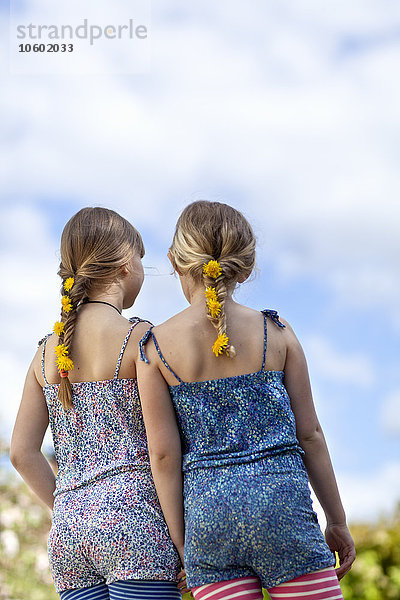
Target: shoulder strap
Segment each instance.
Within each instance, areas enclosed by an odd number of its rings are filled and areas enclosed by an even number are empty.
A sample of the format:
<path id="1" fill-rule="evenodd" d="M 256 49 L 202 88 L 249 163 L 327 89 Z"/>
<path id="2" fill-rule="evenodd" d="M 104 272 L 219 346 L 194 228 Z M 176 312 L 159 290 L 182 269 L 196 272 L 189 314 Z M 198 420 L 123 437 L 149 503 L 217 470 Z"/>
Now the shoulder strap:
<path id="1" fill-rule="evenodd" d="M 139 318 L 137 317 L 133 317 L 128 320 L 130 321 L 131 325 L 126 335 L 121 348 L 117 362 L 115 371 L 114 375 L 114 379 L 118 378 L 119 371 L 121 363 L 125 349 L 130 337 L 131 333 L 138 323 L 142 322 L 143 321 Z"/>
<path id="2" fill-rule="evenodd" d="M 264 343 L 263 356 L 262 365 L 260 371 L 263 371 L 265 367 L 266 356 L 267 344 L 267 316 L 264 310 L 263 312 L 264 328 Z"/>
<path id="3" fill-rule="evenodd" d="M 146 319 L 142 319 L 138 317 L 134 316 L 132 317 L 131 317 L 127 320 L 131 323 L 135 323 L 136 324 L 138 322 L 148 323 L 151 326 L 153 326 L 153 323 Z"/>
<path id="4" fill-rule="evenodd" d="M 267 316 L 269 316 L 273 322 L 281 328 L 285 328 L 285 325 L 279 320 L 279 316 L 277 311 L 270 309 L 264 309 L 262 312 Z"/>
<path id="5" fill-rule="evenodd" d="M 262 311 L 264 319 L 264 344 L 263 359 L 262 366 L 260 370 L 263 371 L 265 367 L 266 358 L 267 344 L 267 317 L 270 317 L 273 322 L 281 328 L 285 328 L 285 325 L 279 320 L 279 316 L 277 311 L 269 309 L 265 309 Z"/>
<path id="6" fill-rule="evenodd" d="M 145 354 L 144 347 L 147 343 L 151 337 L 152 337 L 156 350 L 161 360 L 166 367 L 178 381 L 180 383 L 184 383 L 179 377 L 172 369 L 167 362 L 163 356 L 153 331 L 152 332 L 153 327 L 151 327 L 144 335 L 141 339 L 139 343 L 140 359 L 149 365 L 149 360 Z"/>
<path id="7" fill-rule="evenodd" d="M 47 380 L 45 373 L 45 367 L 44 369 L 45 363 L 45 351 L 46 343 L 48 339 L 52 334 L 53 333 L 49 333 L 43 338 L 39 341 L 38 346 L 42 345 L 41 369 L 44 381 L 47 386 L 49 383 Z"/>

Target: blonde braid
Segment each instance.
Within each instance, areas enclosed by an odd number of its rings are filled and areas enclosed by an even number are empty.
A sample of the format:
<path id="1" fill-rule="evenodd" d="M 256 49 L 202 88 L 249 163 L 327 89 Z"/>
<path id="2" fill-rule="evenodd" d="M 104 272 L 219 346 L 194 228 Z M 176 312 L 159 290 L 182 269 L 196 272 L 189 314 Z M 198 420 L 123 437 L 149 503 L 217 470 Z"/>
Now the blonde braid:
<path id="1" fill-rule="evenodd" d="M 216 309 L 213 311 L 208 300 L 206 303 L 207 317 L 210 321 L 217 331 L 218 335 L 217 341 L 226 338 L 227 342 L 230 341 L 226 333 L 226 324 L 225 301 L 227 294 L 227 288 L 225 280 L 225 275 L 223 271 L 216 279 L 207 274 L 203 266 L 203 280 L 206 290 L 214 290 L 217 302 Z M 226 353 L 231 359 L 236 355 L 236 351 L 233 345 L 227 344 L 223 346 Z M 216 351 L 216 347 L 214 344 L 213 350 L 217 357 L 221 353 Z M 203 263 L 207 266 L 208 263 Z"/>

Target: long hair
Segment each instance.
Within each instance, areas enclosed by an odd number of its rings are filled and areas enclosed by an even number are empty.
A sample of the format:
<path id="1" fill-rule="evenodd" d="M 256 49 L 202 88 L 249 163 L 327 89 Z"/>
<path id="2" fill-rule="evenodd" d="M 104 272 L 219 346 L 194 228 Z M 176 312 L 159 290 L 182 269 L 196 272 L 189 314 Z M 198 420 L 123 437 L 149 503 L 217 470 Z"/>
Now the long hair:
<path id="1" fill-rule="evenodd" d="M 59 345 L 63 345 L 67 354 L 71 354 L 74 333 L 77 316 L 77 309 L 81 302 L 93 292 L 101 290 L 117 280 L 120 268 L 132 258 L 133 253 L 144 256 L 144 248 L 141 236 L 131 224 L 117 213 L 109 209 L 98 207 L 89 207 L 82 209 L 73 216 L 64 227 L 61 239 L 61 260 L 58 273 L 62 280 L 61 295 L 66 295 L 64 286 L 67 279 L 73 278 L 74 282 L 68 294 L 71 306 L 68 312 L 62 306 L 61 315 L 61 320 L 64 326 L 63 331 L 59 336 Z M 73 407 L 71 386 L 68 376 L 63 376 L 60 383 L 58 396 L 65 410 Z"/>
<path id="2" fill-rule="evenodd" d="M 197 282 L 203 282 L 206 289 L 215 290 L 215 296 L 219 306 L 216 312 L 209 309 L 209 303 L 206 303 L 207 316 L 217 331 L 219 336 L 226 334 L 226 317 L 224 305 L 227 292 L 231 290 L 242 276 L 247 277 L 252 271 L 255 265 L 255 251 L 256 241 L 254 233 L 246 218 L 238 211 L 229 205 L 217 202 L 201 201 L 196 201 L 187 206 L 179 217 L 170 251 L 171 260 L 174 266 L 180 273 L 189 275 Z M 211 260 L 218 261 L 222 272 L 217 278 L 211 277 L 204 272 L 204 265 Z M 231 357 L 235 355 L 235 348 L 231 345 L 226 347 L 226 353 Z"/>

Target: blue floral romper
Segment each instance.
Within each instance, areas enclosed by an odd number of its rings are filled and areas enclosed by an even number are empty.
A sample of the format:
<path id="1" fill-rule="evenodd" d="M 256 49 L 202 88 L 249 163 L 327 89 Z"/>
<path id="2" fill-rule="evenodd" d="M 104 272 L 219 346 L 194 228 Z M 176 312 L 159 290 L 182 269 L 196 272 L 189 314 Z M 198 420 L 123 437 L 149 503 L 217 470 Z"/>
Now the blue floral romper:
<path id="1" fill-rule="evenodd" d="M 133 328 L 141 321 L 135 317 L 124 341 L 117 363 L 113 380 L 72 383 L 74 408 L 65 412 L 57 396 L 59 384 L 48 384 L 44 370 L 44 357 L 47 338 L 43 342 L 42 369 L 45 385 L 43 389 L 48 408 L 50 424 L 58 468 L 52 525 L 48 541 L 49 562 L 57 591 L 90 587 L 103 583 L 109 584 L 119 580 L 152 580 L 175 581 L 180 568 L 180 560 L 169 536 L 152 479 L 145 432 L 136 379 L 119 379 L 118 374 L 123 354 Z"/>
<path id="2" fill-rule="evenodd" d="M 297 440 L 295 419 L 284 383 L 284 371 L 265 371 L 267 343 L 267 316 L 279 327 L 284 327 L 275 311 L 264 310 L 264 350 L 261 368 L 258 372 L 219 379 L 195 382 L 182 382 L 165 361 L 151 328 L 140 341 L 141 359 L 147 361 L 143 347 L 152 336 L 159 357 L 178 380 L 178 385 L 169 387 L 180 430 L 183 452 L 185 531 L 185 563 L 188 585 L 193 587 L 237 578 L 258 575 L 264 588 L 271 588 L 301 575 L 334 565 L 335 559 L 325 541 L 312 506 L 307 474 L 302 459 L 303 452 Z"/>

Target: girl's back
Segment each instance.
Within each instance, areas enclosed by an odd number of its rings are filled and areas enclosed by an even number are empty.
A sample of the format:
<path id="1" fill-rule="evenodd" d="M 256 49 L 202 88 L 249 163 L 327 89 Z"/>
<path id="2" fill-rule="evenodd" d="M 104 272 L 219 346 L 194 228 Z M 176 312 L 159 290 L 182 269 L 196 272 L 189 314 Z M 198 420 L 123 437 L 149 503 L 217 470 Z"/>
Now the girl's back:
<path id="1" fill-rule="evenodd" d="M 80 368 L 75 370 L 74 377 L 80 381 L 71 381 L 73 407 L 66 412 L 58 398 L 59 383 L 52 383 L 55 377 L 54 350 L 54 336 L 45 339 L 40 348 L 41 377 L 43 381 L 43 392 L 46 399 L 58 470 L 56 484 L 56 495 L 128 469 L 150 469 L 145 431 L 142 417 L 135 373 L 135 359 L 138 337 L 149 325 L 134 317 L 130 325 L 118 315 L 105 318 L 99 327 L 101 338 L 97 335 L 97 331 L 92 332 L 94 312 L 101 316 L 101 310 L 91 309 L 87 311 L 83 306 L 76 327 L 77 336 L 74 340 L 74 357 Z M 92 358 L 88 341 L 95 344 Z M 120 350 L 115 348 L 117 342 Z"/>
<path id="2" fill-rule="evenodd" d="M 102 305 L 83 304 L 79 309 L 74 331 L 73 348 L 75 366 L 68 376 L 71 383 L 109 380 L 114 377 L 117 361 L 126 336 L 130 326 L 126 319 L 110 308 L 106 308 Z M 143 324 L 133 328 L 121 358 L 119 369 L 119 378 L 136 378 L 137 342 L 149 326 L 148 322 L 143 322 Z M 59 342 L 56 335 L 51 335 L 46 341 L 45 364 L 46 378 L 51 383 L 60 383 L 60 378 L 56 363 L 54 359 L 54 350 Z M 38 377 L 42 376 L 41 369 L 38 373 Z M 132 323 L 136 322 L 131 318 Z"/>
<path id="3" fill-rule="evenodd" d="M 226 307 L 226 319 L 229 325 L 229 337 L 236 349 L 236 356 L 231 358 L 223 354 L 217 359 L 210 350 L 215 340 L 215 331 L 207 319 L 204 308 L 204 299 L 201 298 L 199 305 L 193 305 L 154 329 L 155 334 L 167 362 L 184 382 L 212 380 L 260 371 L 263 360 L 264 342 L 264 320 L 261 312 L 233 302 Z M 265 365 L 266 370 L 280 371 L 284 369 L 288 345 L 292 339 L 293 334 L 290 328 L 279 328 L 271 320 L 267 324 L 267 335 L 268 341 Z M 172 386 L 178 383 L 166 367 L 161 365 L 162 372 L 168 382 Z"/>
<path id="4" fill-rule="evenodd" d="M 244 463 L 285 454 L 287 459 L 284 465 L 294 466 L 302 453 L 296 437 L 296 426 L 288 395 L 283 383 L 283 368 L 281 356 L 285 354 L 285 339 L 279 336 L 279 330 L 285 329 L 276 312 L 267 310 L 259 313 L 239 306 L 232 307 L 232 313 L 242 313 L 243 317 L 253 318 L 252 328 L 245 328 L 238 318 L 229 339 L 235 340 L 234 335 L 241 336 L 239 344 L 235 344 L 236 356 L 220 362 L 217 369 L 206 360 L 201 360 L 207 352 L 202 347 L 192 350 L 186 345 L 182 351 L 186 353 L 186 375 L 198 373 L 199 377 L 195 379 L 182 379 L 163 355 L 160 337 L 166 343 L 165 334 L 168 327 L 173 330 L 173 320 L 179 327 L 179 320 L 185 329 L 183 337 L 186 343 L 191 333 L 185 315 L 180 315 L 163 326 L 147 332 L 140 344 L 142 356 L 146 359 L 144 346 L 151 337 L 154 342 L 154 350 L 161 359 L 162 370 L 175 380 L 169 387 L 171 396 L 177 413 L 183 445 L 183 472 L 202 467 L 213 467 Z M 282 368 L 272 370 L 266 364 L 268 342 L 272 330 L 276 339 L 274 363 Z M 174 353 L 178 346 L 176 341 L 169 349 L 174 365 L 179 363 L 179 358 Z M 258 328 L 254 332 L 255 345 L 249 343 L 254 325 Z M 211 326 L 205 321 L 204 332 Z M 209 342 L 204 334 L 202 344 Z M 261 344 L 257 344 L 260 332 Z"/>

